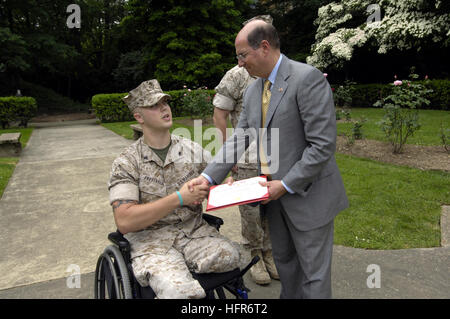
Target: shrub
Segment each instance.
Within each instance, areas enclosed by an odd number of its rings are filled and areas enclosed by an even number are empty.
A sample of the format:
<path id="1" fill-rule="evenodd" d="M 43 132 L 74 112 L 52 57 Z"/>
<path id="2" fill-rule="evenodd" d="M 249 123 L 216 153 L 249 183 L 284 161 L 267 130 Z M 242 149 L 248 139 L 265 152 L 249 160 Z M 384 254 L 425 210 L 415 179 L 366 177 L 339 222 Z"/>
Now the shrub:
<path id="1" fill-rule="evenodd" d="M 337 109 L 335 110 L 336 120 L 341 120 L 343 116 L 347 122 L 351 121 L 351 113 L 349 109 L 345 108 L 343 109 Z"/>
<path id="2" fill-rule="evenodd" d="M 93 108 L 98 119 L 99 119 L 103 122 L 111 122 L 130 121 L 134 120 L 133 116 L 129 110 L 126 104 L 121 99 L 127 95 L 127 93 L 113 93 L 111 94 L 98 94 L 92 97 L 91 104 Z"/>
<path id="3" fill-rule="evenodd" d="M 0 97 L 0 121 L 3 129 L 9 127 L 10 123 L 20 121 L 20 126 L 27 127 L 28 121 L 36 114 L 37 108 L 37 104 L 35 99 L 31 97 Z"/>
<path id="4" fill-rule="evenodd" d="M 171 96 L 170 104 L 173 116 L 175 117 L 190 116 L 197 116 L 201 117 L 210 116 L 213 114 L 213 109 L 209 108 L 213 106 L 203 103 L 209 96 L 211 100 L 211 104 L 215 91 L 213 90 L 200 89 L 194 90 L 184 89 L 182 90 L 177 90 L 167 91 L 165 92 Z"/>
<path id="5" fill-rule="evenodd" d="M 355 140 L 358 140 L 363 138 L 363 134 L 362 130 L 363 124 L 368 120 L 364 117 L 362 117 L 357 120 L 353 122 L 352 131 L 352 135 Z"/>
<path id="6" fill-rule="evenodd" d="M 212 115 L 214 111 L 214 107 L 212 103 L 212 97 L 207 91 L 202 89 L 192 90 L 188 92 L 183 94 L 183 100 L 182 98 L 183 106 L 183 111 L 189 113 L 185 115 L 191 116 L 191 118 L 198 117 L 203 118 Z"/>
<path id="7" fill-rule="evenodd" d="M 344 108 L 348 108 L 352 106 L 353 93 L 354 89 L 354 85 L 355 83 L 347 81 L 345 81 L 345 83 L 346 84 L 335 87 L 333 91 L 334 95 L 334 101 L 336 106 Z"/>
<path id="8" fill-rule="evenodd" d="M 418 81 L 418 83 L 424 84 L 427 89 L 432 90 L 427 97 L 430 101 L 430 105 L 423 108 L 428 108 L 444 110 L 450 110 L 450 80 L 426 80 L 424 81 Z"/>
<path id="9" fill-rule="evenodd" d="M 406 80 L 402 81 L 397 80 L 393 84 L 393 90 L 392 94 L 374 104 L 374 106 L 384 106 L 385 114 L 380 123 L 383 130 L 387 138 L 392 144 L 394 153 L 401 153 L 403 146 L 406 142 L 408 137 L 413 135 L 420 128 L 419 119 L 418 108 L 424 105 L 429 105 L 430 101 L 425 97 L 432 92 L 422 84 L 415 81 L 418 77 L 412 68 L 412 74 L 410 75 L 411 81 Z"/>

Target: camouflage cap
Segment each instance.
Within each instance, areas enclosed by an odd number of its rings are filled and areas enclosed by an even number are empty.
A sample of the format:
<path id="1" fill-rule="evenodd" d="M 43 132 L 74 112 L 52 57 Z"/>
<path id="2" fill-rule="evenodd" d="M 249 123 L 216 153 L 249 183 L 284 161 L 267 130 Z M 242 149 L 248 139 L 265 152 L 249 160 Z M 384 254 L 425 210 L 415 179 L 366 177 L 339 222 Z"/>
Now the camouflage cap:
<path id="1" fill-rule="evenodd" d="M 141 83 L 138 87 L 130 91 L 129 94 L 122 99 L 128 106 L 132 113 L 136 108 L 141 107 L 150 107 L 158 103 L 161 99 L 165 97 L 170 99 L 170 95 L 164 93 L 161 88 L 160 85 L 156 79 L 152 79 Z"/>

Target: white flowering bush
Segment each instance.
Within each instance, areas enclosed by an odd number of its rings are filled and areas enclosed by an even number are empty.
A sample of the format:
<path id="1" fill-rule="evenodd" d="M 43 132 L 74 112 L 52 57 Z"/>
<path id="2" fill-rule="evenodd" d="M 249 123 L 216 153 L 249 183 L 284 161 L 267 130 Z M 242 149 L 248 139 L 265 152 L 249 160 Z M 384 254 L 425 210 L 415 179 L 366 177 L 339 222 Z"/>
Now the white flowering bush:
<path id="1" fill-rule="evenodd" d="M 342 68 L 346 62 L 351 60 L 355 48 L 365 46 L 376 51 L 380 54 L 385 54 L 394 49 L 403 51 L 414 48 L 418 51 L 429 43 L 440 43 L 444 47 L 448 47 L 450 43 L 450 14 L 445 11 L 443 2 L 438 0 L 344 0 L 338 2 L 334 2 L 322 7 L 318 11 L 316 41 L 312 48 L 312 55 L 307 58 L 307 63 L 323 69 L 331 65 L 337 68 Z M 367 12 L 368 7 L 376 3 L 381 10 L 380 20 L 368 19 L 371 12 Z M 359 25 L 356 27 L 348 28 L 348 26 Z"/>

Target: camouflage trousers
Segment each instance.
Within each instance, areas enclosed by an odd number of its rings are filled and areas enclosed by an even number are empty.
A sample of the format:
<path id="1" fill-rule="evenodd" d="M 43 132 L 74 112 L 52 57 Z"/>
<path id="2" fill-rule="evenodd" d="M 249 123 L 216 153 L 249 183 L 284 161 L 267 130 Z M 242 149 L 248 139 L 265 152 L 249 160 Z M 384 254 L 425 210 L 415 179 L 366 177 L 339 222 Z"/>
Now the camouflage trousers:
<path id="1" fill-rule="evenodd" d="M 239 266 L 239 262 L 240 256 L 238 248 L 234 246 L 231 241 L 219 234 L 214 237 L 206 237 L 191 239 L 180 233 L 173 245 L 166 254 L 148 254 L 137 257 L 132 260 L 133 272 L 138 282 L 144 287 L 150 285 L 159 299 L 200 299 L 206 296 L 204 291 L 199 282 L 192 277 L 191 271 L 197 273 L 225 272 L 230 271 Z"/>
<path id="2" fill-rule="evenodd" d="M 259 206 L 255 207 L 248 205 L 240 205 L 239 209 L 241 217 L 241 232 L 243 240 L 243 247 L 250 250 L 271 250 L 271 245 L 269 229 L 267 217 L 260 214 Z M 257 169 L 245 168 L 238 166 L 238 173 L 233 172 L 232 175 L 235 180 L 240 180 L 258 176 Z"/>

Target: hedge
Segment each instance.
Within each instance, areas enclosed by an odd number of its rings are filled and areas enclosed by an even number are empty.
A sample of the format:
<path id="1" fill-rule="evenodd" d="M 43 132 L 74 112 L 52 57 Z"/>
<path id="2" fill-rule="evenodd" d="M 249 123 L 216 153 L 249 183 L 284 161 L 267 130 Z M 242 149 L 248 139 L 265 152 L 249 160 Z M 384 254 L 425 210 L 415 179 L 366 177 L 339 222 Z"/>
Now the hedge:
<path id="1" fill-rule="evenodd" d="M 92 97 L 91 104 L 96 113 L 98 119 L 104 122 L 129 121 L 135 120 L 122 99 L 128 93 L 113 93 L 111 94 L 98 94 Z M 380 99 L 389 95 L 392 89 L 392 85 L 388 84 L 358 84 L 353 85 L 352 102 L 352 107 L 373 107 L 373 104 Z M 450 110 L 450 80 L 428 80 L 419 82 L 424 84 L 433 91 L 428 98 L 431 102 L 429 106 L 424 105 L 424 108 L 443 110 Z M 174 90 L 165 92 L 171 96 L 170 106 L 174 117 L 187 116 L 195 115 L 190 107 L 183 104 L 183 99 L 186 94 L 197 94 L 201 92 L 207 92 L 213 98 L 215 90 L 193 90 L 189 92 L 188 90 Z M 338 85 L 330 85 L 336 88 Z"/>
<path id="2" fill-rule="evenodd" d="M 113 93 L 109 94 L 98 94 L 93 96 L 91 102 L 92 107 L 94 110 L 98 119 L 104 122 L 133 121 L 134 119 L 127 106 L 121 99 L 127 95 L 127 93 Z M 176 117 L 193 115 L 190 109 L 184 106 L 183 101 L 185 94 L 198 94 L 200 91 L 207 92 L 212 98 L 216 92 L 213 90 L 193 90 L 189 92 L 188 90 L 175 90 L 171 91 L 164 91 L 171 96 L 170 104 L 173 116 Z"/>
<path id="3" fill-rule="evenodd" d="M 9 127 L 10 123 L 15 122 L 20 122 L 20 126 L 27 127 L 28 121 L 36 114 L 37 110 L 37 104 L 35 99 L 31 97 L 17 97 L 11 96 L 9 97 L 0 97 L 0 121 L 3 129 Z"/>
<path id="4" fill-rule="evenodd" d="M 384 84 L 358 84 L 353 86 L 352 99 L 352 107 L 373 107 L 374 103 L 390 94 L 392 89 L 392 86 Z"/>
<path id="5" fill-rule="evenodd" d="M 109 122 L 130 121 L 134 119 L 127 106 L 121 99 L 127 95 L 127 93 L 114 93 L 110 94 L 98 94 L 92 97 L 91 104 L 96 114 L 96 117 L 103 122 Z"/>
<path id="6" fill-rule="evenodd" d="M 450 110 L 450 80 L 430 80 L 428 81 L 420 81 L 428 88 L 433 90 L 429 97 L 431 104 L 426 108 L 433 109 L 446 110 Z"/>
<path id="7" fill-rule="evenodd" d="M 357 84 L 352 86 L 353 91 L 352 94 L 352 107 L 373 107 L 373 104 L 380 99 L 389 95 L 392 89 L 392 84 Z M 429 80 L 425 81 L 417 81 L 422 84 L 423 84 L 428 88 L 434 91 L 427 97 L 431 102 L 429 106 L 425 105 L 421 108 L 425 109 L 450 110 L 450 80 Z M 339 86 L 331 84 L 332 87 L 336 88 Z"/>

